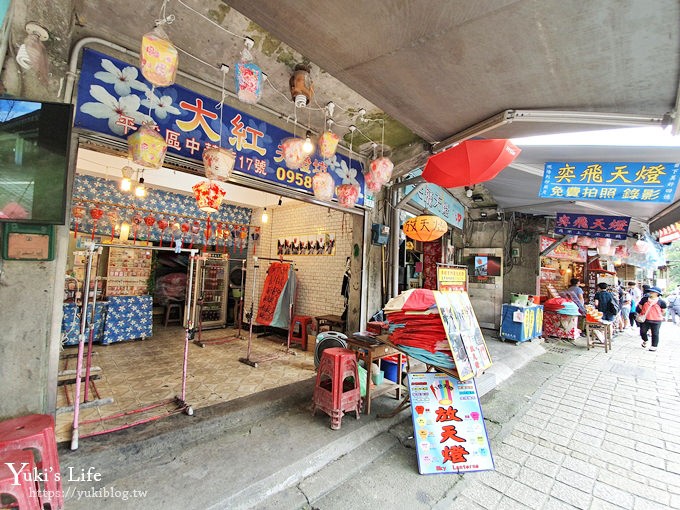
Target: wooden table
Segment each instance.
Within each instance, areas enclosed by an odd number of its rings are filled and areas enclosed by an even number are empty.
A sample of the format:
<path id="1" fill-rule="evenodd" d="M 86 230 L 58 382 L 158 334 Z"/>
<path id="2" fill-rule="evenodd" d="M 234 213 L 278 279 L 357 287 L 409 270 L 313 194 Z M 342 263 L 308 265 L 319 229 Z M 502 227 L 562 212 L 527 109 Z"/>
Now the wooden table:
<path id="1" fill-rule="evenodd" d="M 377 342 L 374 344 L 360 337 L 353 336 L 347 338 L 348 347 L 356 351 L 359 358 L 365 360 L 367 373 L 366 380 L 366 395 L 364 401 L 364 412 L 366 415 L 370 414 L 371 399 L 393 390 L 396 392 L 396 399 L 400 401 L 402 387 L 401 383 L 402 373 L 402 366 L 403 356 L 401 352 L 390 346 Z M 398 354 L 397 379 L 396 383 L 386 379 L 371 392 L 371 366 L 372 362 L 394 354 Z"/>
<path id="2" fill-rule="evenodd" d="M 345 329 L 345 322 L 340 316 L 336 315 L 324 315 L 315 317 L 317 325 L 317 331 L 321 331 L 321 326 L 328 326 L 332 329 L 334 327 L 338 328 L 338 331 L 344 333 Z"/>

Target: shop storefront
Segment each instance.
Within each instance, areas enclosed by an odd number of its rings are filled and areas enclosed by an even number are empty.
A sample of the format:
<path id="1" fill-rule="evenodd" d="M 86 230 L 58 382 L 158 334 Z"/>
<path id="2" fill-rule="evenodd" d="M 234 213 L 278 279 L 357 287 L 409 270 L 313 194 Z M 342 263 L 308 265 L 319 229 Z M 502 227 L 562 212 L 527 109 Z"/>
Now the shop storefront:
<path id="1" fill-rule="evenodd" d="M 293 134 L 177 85 L 156 89 L 142 81 L 115 86 L 101 75 L 132 68 L 129 64 L 86 48 L 83 54 L 72 142 L 76 148 L 76 170 L 68 220 L 70 228 L 64 295 L 63 345 L 75 352 L 80 339 L 88 245 L 96 242 L 88 295 L 92 342 L 114 349 L 132 340 L 153 339 L 160 333 L 166 342 L 173 327 L 177 341 L 210 329 L 237 328 L 235 358 L 244 357 L 258 331 L 282 337 L 285 343 L 293 317 L 341 317 L 344 331 L 356 331 L 365 319 L 365 294 L 362 290 L 367 233 L 362 162 L 339 153 L 307 156 L 296 165 L 287 160 L 281 148 Z M 290 267 L 298 284 L 280 314 L 284 320 L 271 322 L 264 317 L 269 269 L 281 263 Z M 168 151 L 156 169 L 135 159 L 129 139 L 145 120 L 152 120 Z M 207 182 L 202 156 L 204 149 L 219 146 L 235 151 L 234 173 Z M 144 360 L 114 375 L 138 379 L 153 366 L 168 362 L 164 357 Z M 325 198 L 318 198 L 314 175 L 324 174 Z M 216 203 L 201 203 L 214 185 L 220 186 Z M 67 390 L 59 392 L 59 405 L 66 406 L 74 400 Z M 68 413 L 62 415 L 62 441 L 67 432 L 63 422 L 72 419 Z M 218 402 L 244 395 L 230 395 L 219 394 Z M 313 376 L 313 362 L 305 374 L 298 370 L 305 378 Z M 213 404 L 216 398 L 208 398 L 201 405 Z M 331 200 L 337 188 L 339 203 Z M 281 385 L 292 380 L 279 377 Z"/>

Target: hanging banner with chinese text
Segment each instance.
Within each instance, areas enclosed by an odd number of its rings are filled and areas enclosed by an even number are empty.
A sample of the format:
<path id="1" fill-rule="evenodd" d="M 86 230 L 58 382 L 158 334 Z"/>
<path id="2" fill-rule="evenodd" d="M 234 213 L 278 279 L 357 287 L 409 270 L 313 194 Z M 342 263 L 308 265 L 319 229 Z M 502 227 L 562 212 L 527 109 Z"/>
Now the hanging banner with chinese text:
<path id="1" fill-rule="evenodd" d="M 270 266 L 267 272 L 255 320 L 258 324 L 285 329 L 289 329 L 291 318 L 291 304 L 294 303 L 296 292 L 296 276 L 295 271 L 292 265 L 286 263 L 274 262 Z"/>
<path id="2" fill-rule="evenodd" d="M 465 210 L 461 203 L 459 202 L 444 189 L 434 184 L 426 184 L 411 198 L 411 202 L 420 206 L 446 221 L 449 224 L 463 230 Z M 422 174 L 422 167 L 409 173 L 411 177 L 416 177 Z M 415 188 L 412 184 L 405 187 L 405 194 L 409 193 Z"/>
<path id="3" fill-rule="evenodd" d="M 597 163 L 585 162 L 546 162 L 539 197 L 570 200 L 607 200 L 641 202 L 673 202 L 680 174 L 680 163 L 646 162 L 601 162 Z"/>
<path id="4" fill-rule="evenodd" d="M 442 373 L 408 373 L 409 390 L 419 470 L 419 474 L 438 474 L 493 470 L 494 464 L 477 390 L 474 380 L 467 382 L 460 382 L 454 378 Z"/>
<path id="5" fill-rule="evenodd" d="M 153 120 L 168 146 L 168 153 L 201 161 L 204 148 L 220 146 L 233 150 L 236 154 L 235 172 L 274 183 L 278 185 L 312 194 L 312 177 L 316 172 L 328 171 L 337 186 L 344 183 L 359 185 L 360 193 L 356 205 L 364 205 L 364 179 L 360 162 L 348 158 L 338 153 L 326 160 L 316 155 L 309 156 L 298 170 L 286 168 L 279 144 L 293 135 L 289 132 L 267 123 L 224 104 L 222 108 L 222 126 L 220 122 L 219 102 L 178 85 L 153 88 L 142 76 L 136 67 L 90 49 L 84 49 L 82 59 L 74 126 L 124 139 L 136 131 L 143 122 Z"/>
<path id="6" fill-rule="evenodd" d="M 556 213 L 555 229 L 555 233 L 567 235 L 577 235 L 591 237 L 598 237 L 622 240 L 627 238 L 627 234 L 630 223 L 630 217 L 563 213 Z"/>

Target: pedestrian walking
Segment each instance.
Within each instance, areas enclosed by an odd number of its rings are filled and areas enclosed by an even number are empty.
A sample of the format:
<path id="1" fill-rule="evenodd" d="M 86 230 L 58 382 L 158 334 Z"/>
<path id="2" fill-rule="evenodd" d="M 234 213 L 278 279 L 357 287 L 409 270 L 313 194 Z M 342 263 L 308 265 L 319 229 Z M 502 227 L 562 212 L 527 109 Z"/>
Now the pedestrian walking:
<path id="1" fill-rule="evenodd" d="M 677 324 L 677 319 L 680 318 L 680 291 L 676 288 L 668 297 L 668 302 L 667 300 L 669 316 L 669 321 L 673 322 L 673 324 Z"/>
<path id="2" fill-rule="evenodd" d="M 629 322 L 632 328 L 637 326 L 635 319 L 636 312 L 636 308 L 639 303 L 642 296 L 641 290 L 637 286 L 636 281 L 629 281 L 627 284 L 628 289 L 627 290 L 631 297 L 631 311 L 629 315 Z"/>
<path id="3" fill-rule="evenodd" d="M 651 332 L 652 337 L 650 351 L 656 351 L 659 343 L 659 332 L 661 324 L 664 320 L 667 303 L 659 297 L 663 294 L 658 287 L 650 287 L 646 295 L 641 300 L 636 310 L 638 314 L 637 320 L 640 325 L 640 335 L 642 339 L 642 347 L 646 349 L 648 342 L 648 332 Z"/>
<path id="4" fill-rule="evenodd" d="M 615 320 L 619 312 L 618 305 L 612 293 L 607 290 L 608 285 L 603 282 L 598 284 L 599 291 L 594 296 L 596 309 L 604 314 L 603 315 L 602 320 L 612 322 Z"/>
<path id="5" fill-rule="evenodd" d="M 624 290 L 621 295 L 621 302 L 620 300 L 621 310 L 620 315 L 622 322 L 622 326 L 624 330 L 626 330 L 631 327 L 630 317 L 631 313 L 632 305 L 632 295 L 626 290 Z"/>

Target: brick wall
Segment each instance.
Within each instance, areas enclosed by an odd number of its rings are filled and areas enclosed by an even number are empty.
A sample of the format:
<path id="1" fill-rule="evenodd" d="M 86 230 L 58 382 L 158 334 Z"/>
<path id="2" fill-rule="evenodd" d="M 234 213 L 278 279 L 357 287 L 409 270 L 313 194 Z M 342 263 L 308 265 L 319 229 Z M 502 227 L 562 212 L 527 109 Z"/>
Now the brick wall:
<path id="1" fill-rule="evenodd" d="M 361 220 L 358 216 L 311 204 L 295 202 L 281 206 L 268 207 L 269 220 L 267 224 L 261 224 L 262 209 L 254 209 L 251 226 L 261 226 L 260 238 L 255 247 L 255 256 L 277 258 L 277 239 L 328 233 L 335 234 L 335 255 L 285 255 L 284 259 L 293 260 L 297 269 L 298 287 L 296 307 L 296 314 L 314 316 L 330 314 L 341 315 L 344 309 L 344 301 L 341 293 L 341 289 L 347 256 L 351 259 L 354 288 L 359 280 L 361 265 L 361 256 L 353 257 L 353 247 L 356 242 L 361 246 Z M 251 241 L 248 252 L 245 304 L 245 312 L 249 311 L 252 294 L 253 276 L 253 245 Z M 257 275 L 256 293 L 254 303 L 254 316 L 257 317 L 257 309 L 266 273 L 270 261 L 260 260 Z M 350 298 L 350 313 L 359 306 L 353 306 L 358 294 L 355 290 Z M 351 321 L 348 329 L 356 328 Z"/>

